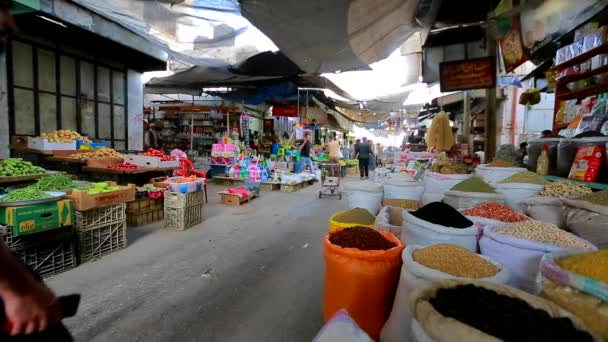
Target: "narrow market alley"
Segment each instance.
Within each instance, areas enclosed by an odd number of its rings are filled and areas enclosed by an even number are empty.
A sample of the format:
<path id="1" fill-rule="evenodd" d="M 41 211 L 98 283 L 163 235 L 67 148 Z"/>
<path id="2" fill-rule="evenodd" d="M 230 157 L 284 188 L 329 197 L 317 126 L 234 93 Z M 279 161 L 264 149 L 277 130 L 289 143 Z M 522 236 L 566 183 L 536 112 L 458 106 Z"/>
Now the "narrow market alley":
<path id="1" fill-rule="evenodd" d="M 49 279 L 50 287 L 59 294 L 80 293 L 84 296 L 78 316 L 65 322 L 78 341 L 310 341 L 322 325 L 321 310 L 323 279 L 323 263 L 321 237 L 326 230 L 330 215 L 346 206 L 346 202 L 335 199 L 317 199 L 318 185 L 293 193 L 270 192 L 244 206 L 238 207 L 220 206 L 218 193 L 222 188 L 213 185 L 209 187 L 209 204 L 206 208 L 204 224 L 184 232 L 161 229 L 160 223 L 137 228 L 129 228 L 129 248 L 104 257 Z"/>

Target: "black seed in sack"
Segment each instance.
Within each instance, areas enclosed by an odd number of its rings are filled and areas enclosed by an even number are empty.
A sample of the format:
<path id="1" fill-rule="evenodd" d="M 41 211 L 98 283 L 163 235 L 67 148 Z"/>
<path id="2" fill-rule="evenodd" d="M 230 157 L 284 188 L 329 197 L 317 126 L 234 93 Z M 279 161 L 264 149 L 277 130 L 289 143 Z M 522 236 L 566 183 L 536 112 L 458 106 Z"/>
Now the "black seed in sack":
<path id="1" fill-rule="evenodd" d="M 473 223 L 451 206 L 441 202 L 432 202 L 413 212 L 411 212 L 412 215 L 422 220 L 435 224 L 443 226 L 461 229 L 471 227 Z"/>
<path id="2" fill-rule="evenodd" d="M 504 341 L 575 341 L 579 342 L 593 341 L 593 337 L 589 333 L 579 330 L 568 317 L 552 317 L 545 311 L 533 307 L 521 299 L 503 295 L 491 290 L 469 284 L 448 288 L 439 289 L 434 297 L 428 301 L 443 316 L 450 317 Z"/>

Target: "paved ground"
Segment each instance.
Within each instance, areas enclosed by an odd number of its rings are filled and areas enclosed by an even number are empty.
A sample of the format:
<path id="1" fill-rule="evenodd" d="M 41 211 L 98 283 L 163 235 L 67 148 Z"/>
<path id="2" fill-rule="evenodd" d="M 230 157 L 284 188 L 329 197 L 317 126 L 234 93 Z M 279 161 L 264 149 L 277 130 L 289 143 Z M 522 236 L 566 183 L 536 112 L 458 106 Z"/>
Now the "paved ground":
<path id="1" fill-rule="evenodd" d="M 210 186 L 210 203 L 205 209 L 206 218 L 203 224 L 185 232 L 162 230 L 159 224 L 129 229 L 129 248 L 84 265 L 50 279 L 49 284 L 59 294 L 80 293 L 84 296 L 79 315 L 66 322 L 78 341 L 172 341 L 310 341 L 322 325 L 321 312 L 323 277 L 323 260 L 320 239 L 327 230 L 328 219 L 332 213 L 345 207 L 345 200 L 317 198 L 318 185 L 293 193 L 262 193 L 262 197 L 245 206 L 237 207 L 224 207 L 219 205 L 218 187 Z"/>

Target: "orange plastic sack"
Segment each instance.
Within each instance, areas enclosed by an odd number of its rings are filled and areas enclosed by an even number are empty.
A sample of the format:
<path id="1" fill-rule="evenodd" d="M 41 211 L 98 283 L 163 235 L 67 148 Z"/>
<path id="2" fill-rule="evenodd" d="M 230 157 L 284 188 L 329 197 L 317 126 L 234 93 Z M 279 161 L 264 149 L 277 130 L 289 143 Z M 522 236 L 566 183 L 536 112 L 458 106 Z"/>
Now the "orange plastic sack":
<path id="1" fill-rule="evenodd" d="M 328 233 L 323 240 L 326 269 L 324 297 L 324 318 L 327 322 L 339 309 L 346 309 L 361 328 L 374 339 L 378 340 L 382 328 L 390 314 L 399 279 L 402 260 L 401 255 L 405 245 L 397 238 L 389 232 L 377 231 L 397 246 L 385 251 L 364 251 L 354 248 L 345 248 L 332 244 L 329 239 L 330 235 L 340 232 L 343 228 Z"/>

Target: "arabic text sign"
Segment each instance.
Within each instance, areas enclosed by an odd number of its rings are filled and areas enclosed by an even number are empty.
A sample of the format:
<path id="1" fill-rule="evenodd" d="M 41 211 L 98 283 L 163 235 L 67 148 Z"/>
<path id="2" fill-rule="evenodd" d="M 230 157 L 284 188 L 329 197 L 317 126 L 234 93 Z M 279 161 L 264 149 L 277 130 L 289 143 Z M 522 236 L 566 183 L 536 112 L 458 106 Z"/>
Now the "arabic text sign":
<path id="1" fill-rule="evenodd" d="M 491 88 L 495 86 L 496 82 L 496 65 L 494 57 L 486 57 L 482 58 L 440 63 L 440 86 L 441 92 L 446 92 L 462 90 L 474 89 Z"/>

